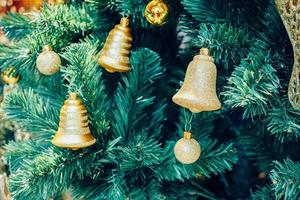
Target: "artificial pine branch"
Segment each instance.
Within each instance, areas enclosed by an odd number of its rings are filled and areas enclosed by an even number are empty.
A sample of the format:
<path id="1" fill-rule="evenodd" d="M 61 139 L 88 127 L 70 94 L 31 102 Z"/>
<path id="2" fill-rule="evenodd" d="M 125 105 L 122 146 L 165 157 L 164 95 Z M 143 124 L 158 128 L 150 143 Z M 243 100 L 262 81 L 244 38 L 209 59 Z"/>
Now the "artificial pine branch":
<path id="1" fill-rule="evenodd" d="M 30 89 L 21 90 L 17 89 L 5 98 L 5 103 L 4 101 L 3 109 L 5 113 L 5 117 L 8 119 L 12 119 L 17 122 L 27 131 L 31 133 L 35 137 L 43 137 L 49 139 L 52 134 L 57 130 L 58 126 L 58 119 L 59 111 L 58 107 L 52 105 L 44 98 L 36 94 Z M 30 124 L 30 126 L 27 125 Z"/>
<path id="2" fill-rule="evenodd" d="M 243 117 L 246 118 L 252 118 L 259 116 L 266 115 L 269 109 L 270 101 L 273 97 L 273 96 L 278 94 L 278 90 L 280 87 L 278 76 L 276 74 L 276 70 L 272 67 L 270 59 L 270 54 L 266 54 L 266 52 L 259 49 L 257 47 L 253 48 L 248 55 L 247 58 L 243 59 L 240 64 L 233 72 L 231 76 L 228 80 L 228 84 L 229 85 L 225 86 L 226 91 L 222 93 L 225 98 L 225 104 L 232 108 L 243 108 L 244 112 Z"/>
<path id="3" fill-rule="evenodd" d="M 194 45 L 200 48 L 202 47 L 209 48 L 215 61 L 215 63 L 220 64 L 226 69 L 232 69 L 235 65 L 239 64 L 240 60 L 246 57 L 249 47 L 252 45 L 253 41 L 246 31 L 240 28 L 235 28 L 231 26 L 224 24 L 215 24 L 209 25 L 205 24 L 201 24 L 196 37 L 193 40 L 193 45 Z"/>
<path id="4" fill-rule="evenodd" d="M 285 159 L 282 163 L 277 161 L 274 162 L 275 165 L 273 170 L 272 170 L 270 174 L 270 178 L 272 182 L 271 188 L 274 192 L 277 200 L 278 199 L 291 200 L 296 200 L 300 198 L 300 163 L 298 162 L 294 162 L 290 159 Z"/>
<path id="5" fill-rule="evenodd" d="M 147 114 L 143 111 L 151 106 L 154 102 L 155 97 L 151 94 L 153 91 L 153 85 L 158 78 L 162 76 L 163 70 L 160 64 L 160 60 L 159 56 L 155 53 L 148 49 L 141 49 L 135 52 L 132 52 L 131 59 L 132 71 L 127 75 L 126 73 L 122 78 L 122 82 L 118 86 L 115 96 L 115 105 L 116 109 L 114 109 L 113 114 L 114 121 L 113 126 L 113 131 L 115 136 L 119 137 L 130 138 L 137 130 L 148 129 L 152 127 L 147 127 L 147 124 L 142 123 L 146 120 L 151 120 Z"/>
<path id="6" fill-rule="evenodd" d="M 105 88 L 104 84 L 102 80 L 102 71 L 98 64 L 97 65 L 96 55 L 98 51 L 97 47 L 99 43 L 96 39 L 87 39 L 78 44 L 74 44 L 65 49 L 63 56 L 68 63 L 67 66 L 62 69 L 64 73 L 64 78 L 67 82 L 66 87 L 68 87 L 69 92 L 75 92 L 79 94 L 83 100 L 86 108 L 88 110 L 89 120 L 93 122 L 91 124 L 95 131 L 92 133 L 99 135 L 107 130 L 109 125 L 107 119 L 107 113 L 111 105 L 109 105 L 109 100 L 105 92 Z M 87 48 L 90 51 L 86 51 Z"/>

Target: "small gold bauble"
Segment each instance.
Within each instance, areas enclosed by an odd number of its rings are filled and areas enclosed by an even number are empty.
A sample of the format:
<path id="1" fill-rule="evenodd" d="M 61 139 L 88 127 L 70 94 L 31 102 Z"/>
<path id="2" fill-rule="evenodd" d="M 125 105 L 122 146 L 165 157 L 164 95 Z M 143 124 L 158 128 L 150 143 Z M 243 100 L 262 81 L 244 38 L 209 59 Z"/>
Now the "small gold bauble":
<path id="1" fill-rule="evenodd" d="M 164 25 L 169 14 L 169 9 L 167 4 L 162 0 L 151 0 L 153 1 L 149 2 L 145 9 L 145 13 L 144 14 L 147 21 L 153 25 L 160 26 Z"/>
<path id="2" fill-rule="evenodd" d="M 43 52 L 38 55 L 36 62 L 36 67 L 40 73 L 44 74 L 45 75 L 52 75 L 59 71 L 61 63 L 61 60 L 58 54 L 53 51 L 51 46 L 47 45 L 46 44 L 43 48 Z"/>
<path id="3" fill-rule="evenodd" d="M 2 79 L 4 83 L 9 84 L 16 84 L 19 80 L 19 76 L 15 76 L 14 74 L 15 72 L 15 68 L 11 67 L 8 68 L 2 72 Z"/>
<path id="4" fill-rule="evenodd" d="M 189 132 L 184 132 L 184 137 L 177 141 L 177 142 L 174 148 L 174 152 L 176 159 L 180 162 L 184 164 L 191 164 L 197 161 L 199 158 L 201 154 L 201 148 L 199 144 L 196 140 L 191 137 L 191 133 Z"/>

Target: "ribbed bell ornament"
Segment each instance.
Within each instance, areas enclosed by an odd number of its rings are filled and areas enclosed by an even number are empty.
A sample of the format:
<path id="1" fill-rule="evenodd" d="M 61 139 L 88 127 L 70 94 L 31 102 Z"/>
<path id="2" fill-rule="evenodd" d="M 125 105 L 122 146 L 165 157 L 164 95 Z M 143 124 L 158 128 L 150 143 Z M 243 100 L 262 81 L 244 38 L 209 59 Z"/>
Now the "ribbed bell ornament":
<path id="1" fill-rule="evenodd" d="M 93 145 L 97 141 L 90 132 L 88 124 L 88 118 L 87 111 L 82 102 L 78 97 L 76 93 L 70 93 L 69 98 L 65 101 L 60 113 L 59 127 L 57 132 L 51 142 L 56 146 L 64 148 L 69 148 L 73 150 L 77 150 L 83 148 Z"/>
<path id="2" fill-rule="evenodd" d="M 213 59 L 209 54 L 209 50 L 205 48 L 202 48 L 199 55 L 196 55 L 193 59 L 193 61 L 189 64 L 182 87 L 179 90 L 172 98 L 175 103 L 185 108 L 188 108 L 191 112 L 196 113 L 204 111 L 208 111 L 217 110 L 221 108 L 221 104 L 217 96 L 216 91 L 216 85 L 217 71 L 216 66 Z"/>
<path id="3" fill-rule="evenodd" d="M 111 73 L 118 72 L 126 72 L 130 70 L 130 59 L 129 57 L 132 40 L 131 29 L 127 26 L 129 26 L 129 19 L 127 18 L 122 18 L 120 22 L 120 24 L 116 25 L 110 32 L 102 49 L 99 54 L 99 58 L 98 63 L 109 72 Z"/>

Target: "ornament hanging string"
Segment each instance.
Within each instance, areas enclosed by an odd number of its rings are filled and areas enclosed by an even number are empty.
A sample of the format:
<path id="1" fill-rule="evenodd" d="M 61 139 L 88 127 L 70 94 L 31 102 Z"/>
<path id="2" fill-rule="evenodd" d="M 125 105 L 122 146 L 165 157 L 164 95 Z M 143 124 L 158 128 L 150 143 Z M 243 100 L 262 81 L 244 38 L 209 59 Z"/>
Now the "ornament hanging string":
<path id="1" fill-rule="evenodd" d="M 194 113 L 191 114 L 188 120 L 187 116 L 188 114 L 187 115 L 186 109 L 184 109 L 184 113 L 185 123 L 184 127 L 185 131 L 191 132 L 192 124 Z"/>

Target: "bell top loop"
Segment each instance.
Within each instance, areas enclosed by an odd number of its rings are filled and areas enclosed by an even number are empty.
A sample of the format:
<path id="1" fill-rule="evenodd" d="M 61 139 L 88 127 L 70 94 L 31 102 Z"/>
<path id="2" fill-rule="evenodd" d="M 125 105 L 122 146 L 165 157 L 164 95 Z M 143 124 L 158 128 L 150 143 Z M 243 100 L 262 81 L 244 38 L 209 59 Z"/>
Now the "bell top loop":
<path id="1" fill-rule="evenodd" d="M 211 57 L 210 52 L 208 48 L 202 48 L 199 50 L 199 54 L 195 56 L 194 55 L 194 60 L 201 60 L 205 61 L 214 62 L 214 60 L 212 56 Z"/>
<path id="2" fill-rule="evenodd" d="M 53 51 L 53 49 L 51 45 L 44 45 L 43 48 L 43 52 L 46 52 Z"/>
<path id="3" fill-rule="evenodd" d="M 129 18 L 125 17 L 122 17 L 120 21 L 120 25 L 123 25 L 121 26 L 125 27 L 129 26 Z"/>
<path id="4" fill-rule="evenodd" d="M 201 48 L 200 51 L 199 55 L 200 54 L 201 55 L 210 56 L 210 52 L 208 48 Z"/>
<path id="5" fill-rule="evenodd" d="M 183 138 L 186 139 L 191 139 L 192 137 L 192 133 L 187 131 L 184 131 Z"/>
<path id="6" fill-rule="evenodd" d="M 73 92 L 72 91 L 69 95 L 69 100 L 77 100 L 78 98 L 78 97 L 77 93 Z"/>

